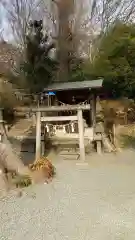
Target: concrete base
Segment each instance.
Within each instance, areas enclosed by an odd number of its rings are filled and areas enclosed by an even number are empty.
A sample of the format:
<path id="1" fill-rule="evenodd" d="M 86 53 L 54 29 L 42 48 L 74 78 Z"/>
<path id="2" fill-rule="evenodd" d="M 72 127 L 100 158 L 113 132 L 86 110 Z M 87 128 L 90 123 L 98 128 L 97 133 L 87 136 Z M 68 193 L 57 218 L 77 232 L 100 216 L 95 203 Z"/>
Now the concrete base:
<path id="1" fill-rule="evenodd" d="M 78 166 L 88 166 L 88 163 L 86 162 L 79 162 L 75 164 Z M 78 159 L 78 161 L 79 161 L 79 160 Z"/>

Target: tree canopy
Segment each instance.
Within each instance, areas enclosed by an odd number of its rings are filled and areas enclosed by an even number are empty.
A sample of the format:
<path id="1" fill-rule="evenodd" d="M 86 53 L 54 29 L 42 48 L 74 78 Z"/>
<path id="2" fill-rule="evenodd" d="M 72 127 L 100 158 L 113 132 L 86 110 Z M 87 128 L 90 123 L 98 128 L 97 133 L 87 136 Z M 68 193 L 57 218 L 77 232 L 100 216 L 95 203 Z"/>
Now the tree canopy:
<path id="1" fill-rule="evenodd" d="M 108 94 L 114 97 L 122 97 L 120 96 L 134 97 L 135 89 L 135 24 L 126 24 L 122 22 L 115 22 L 106 32 L 97 37 L 98 50 L 93 61 L 89 61 L 84 68 L 84 61 L 80 58 L 75 57 L 74 54 L 69 56 L 69 69 L 68 67 L 69 74 L 68 81 L 77 81 L 89 79 L 95 79 L 103 77 L 104 79 L 104 87 Z M 37 92 L 43 89 L 49 82 L 53 80 L 56 75 L 56 70 L 59 65 L 55 60 L 50 57 L 50 51 L 55 47 L 54 44 L 49 42 L 48 36 L 43 34 L 43 30 L 42 21 L 35 21 L 30 23 L 30 31 L 27 37 L 26 45 L 25 62 L 21 66 L 21 70 L 24 74 L 26 80 L 31 92 Z"/>
<path id="2" fill-rule="evenodd" d="M 50 53 L 53 48 L 54 48 L 54 44 L 49 42 L 49 38 L 47 34 L 44 35 L 43 30 L 43 26 L 42 21 L 34 21 L 30 23 L 29 32 L 26 39 L 25 54 L 25 61 L 21 64 L 20 69 L 26 80 L 27 84 L 27 85 L 32 93 L 41 91 L 52 79 L 54 75 L 53 76 L 54 71 L 56 68 L 56 64 L 55 60 L 51 58 Z"/>
<path id="3" fill-rule="evenodd" d="M 89 63 L 86 69 L 86 73 L 92 78 L 104 77 L 104 86 L 107 91 L 112 95 L 116 97 L 124 96 L 133 97 L 135 92 L 135 24 L 125 24 L 118 22 L 111 27 L 107 33 L 102 36 L 100 36 L 101 40 L 99 50 L 95 57 L 95 59 L 92 64 Z"/>

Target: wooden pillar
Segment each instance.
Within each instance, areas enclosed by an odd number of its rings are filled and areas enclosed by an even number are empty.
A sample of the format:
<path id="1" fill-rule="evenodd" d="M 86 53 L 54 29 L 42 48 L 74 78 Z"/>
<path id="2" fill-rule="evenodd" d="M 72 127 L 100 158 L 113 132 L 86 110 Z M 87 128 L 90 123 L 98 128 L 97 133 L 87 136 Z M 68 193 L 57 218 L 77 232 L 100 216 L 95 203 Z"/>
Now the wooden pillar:
<path id="1" fill-rule="evenodd" d="M 3 122 L 4 124 L 3 115 L 3 110 L 4 109 L 0 108 L 0 142 L 2 142 L 4 136 L 2 135 L 4 135 L 3 128 L 4 127 Z"/>
<path id="2" fill-rule="evenodd" d="M 35 158 L 36 161 L 40 159 L 41 153 L 41 112 L 39 111 L 37 112 L 36 125 L 36 160 Z"/>
<path id="3" fill-rule="evenodd" d="M 80 157 L 81 161 L 85 161 L 85 153 L 84 138 L 84 126 L 83 121 L 82 110 L 79 109 L 78 112 L 78 122 L 79 136 L 79 143 L 80 153 Z"/>
<path id="4" fill-rule="evenodd" d="M 91 124 L 92 122 L 91 126 L 94 127 L 95 127 L 96 121 L 96 96 L 94 93 L 91 98 L 90 104 L 91 106 L 90 114 L 91 116 Z"/>
<path id="5" fill-rule="evenodd" d="M 51 97 L 48 93 L 48 106 L 51 106 Z"/>
<path id="6" fill-rule="evenodd" d="M 49 101 L 51 107 L 52 105 L 52 96 L 50 94 L 50 103 Z"/>
<path id="7" fill-rule="evenodd" d="M 97 146 L 97 152 L 100 156 L 102 153 L 102 144 L 101 140 L 99 140 L 96 142 Z"/>
<path id="8" fill-rule="evenodd" d="M 36 120 L 36 116 L 34 112 L 32 115 L 32 122 L 33 128 L 35 126 Z"/>
<path id="9" fill-rule="evenodd" d="M 45 154 L 45 136 L 42 136 L 41 145 L 41 155 L 44 156 Z"/>
<path id="10" fill-rule="evenodd" d="M 3 122 L 3 110 L 4 109 L 0 108 L 0 122 L 4 123 Z"/>
<path id="11" fill-rule="evenodd" d="M 118 127 L 114 122 L 113 127 L 113 143 L 115 147 L 119 152 L 120 150 L 120 146 L 119 148 L 118 140 L 117 136 L 119 135 L 117 131 Z"/>

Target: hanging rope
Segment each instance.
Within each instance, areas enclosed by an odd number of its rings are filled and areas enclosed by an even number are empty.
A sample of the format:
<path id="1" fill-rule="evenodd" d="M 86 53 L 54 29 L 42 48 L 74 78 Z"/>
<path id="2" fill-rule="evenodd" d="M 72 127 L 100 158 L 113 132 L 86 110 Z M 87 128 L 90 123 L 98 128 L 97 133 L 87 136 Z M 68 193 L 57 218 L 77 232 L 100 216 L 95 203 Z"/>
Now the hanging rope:
<path id="1" fill-rule="evenodd" d="M 78 105 L 83 105 L 88 104 L 89 100 L 90 99 L 86 100 L 82 102 L 75 104 Z M 57 100 L 57 102 L 64 106 L 66 105 L 67 106 L 71 106 L 71 104 L 67 104 L 63 102 Z"/>
<path id="2" fill-rule="evenodd" d="M 75 130 L 75 123 L 77 123 L 77 121 L 73 121 L 75 122 L 71 122 L 68 124 L 58 124 L 60 125 L 56 124 L 55 125 L 53 124 L 47 124 L 46 123 L 45 128 L 47 132 L 47 133 L 52 132 L 56 133 L 57 128 L 58 129 L 62 129 L 64 134 L 65 132 L 66 134 L 66 127 L 71 128 L 71 132 L 73 132 L 74 134 Z M 50 129 L 51 127 L 53 131 L 50 131 Z"/>

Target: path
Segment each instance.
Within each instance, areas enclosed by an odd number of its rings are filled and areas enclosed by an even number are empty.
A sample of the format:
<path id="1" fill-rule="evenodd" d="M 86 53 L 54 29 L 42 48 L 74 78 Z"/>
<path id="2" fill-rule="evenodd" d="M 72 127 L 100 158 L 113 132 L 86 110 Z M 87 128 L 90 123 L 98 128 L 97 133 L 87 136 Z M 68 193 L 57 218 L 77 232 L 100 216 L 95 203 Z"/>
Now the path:
<path id="1" fill-rule="evenodd" d="M 89 164 L 88 166 L 78 166 L 72 161 L 57 161 L 55 162 L 57 169 L 57 176 L 51 184 L 47 185 L 40 185 L 27 189 L 26 193 L 20 198 L 16 198 L 11 195 L 0 201 L 0 239 L 6 240 L 46 240 L 100 240 L 135 240 L 135 153 L 131 151 L 128 151 L 117 155 L 108 155 L 101 157 L 94 156 L 88 158 Z"/>
<path id="2" fill-rule="evenodd" d="M 28 131 L 31 127 L 33 122 L 32 118 L 27 119 L 27 118 L 25 119 L 21 119 L 17 122 L 13 126 L 8 133 L 9 138 L 10 137 L 23 136 L 25 136 L 26 135 Z"/>
<path id="3" fill-rule="evenodd" d="M 32 117 L 30 118 L 23 118 L 17 121 L 11 128 L 8 132 L 7 135 L 13 149 L 20 155 L 21 155 L 21 152 L 25 150 L 25 151 L 29 151 L 27 150 L 30 149 L 30 151 L 34 151 L 35 146 L 33 144 L 33 138 L 34 140 L 36 135 L 35 131 L 35 127 L 33 125 L 33 121 Z M 23 145 L 25 142 L 25 146 L 27 146 L 27 148 L 25 147 L 24 149 Z M 32 140 L 30 143 L 30 139 Z M 29 140 L 27 139 L 28 137 L 29 139 Z M 29 141 L 29 145 L 28 143 Z"/>

